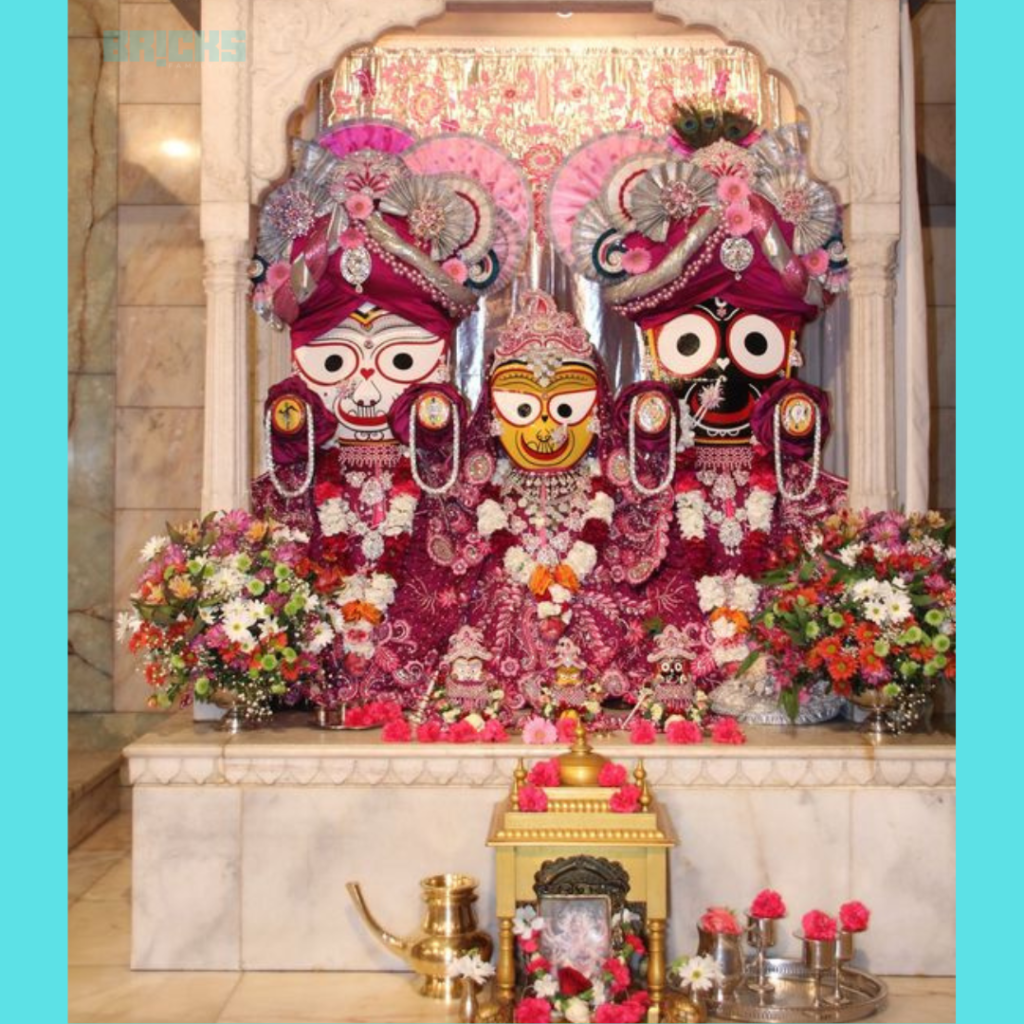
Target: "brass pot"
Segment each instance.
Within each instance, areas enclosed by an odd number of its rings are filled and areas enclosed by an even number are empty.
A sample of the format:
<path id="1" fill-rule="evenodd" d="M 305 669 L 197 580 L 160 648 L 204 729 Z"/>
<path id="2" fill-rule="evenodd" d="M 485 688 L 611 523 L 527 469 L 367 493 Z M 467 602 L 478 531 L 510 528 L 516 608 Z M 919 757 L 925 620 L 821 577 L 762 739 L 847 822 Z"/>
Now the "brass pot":
<path id="1" fill-rule="evenodd" d="M 398 938 L 379 925 L 368 909 L 358 883 L 347 882 L 347 889 L 364 921 L 382 944 L 404 960 L 422 979 L 421 994 L 451 1002 L 458 997 L 461 987 L 458 980 L 447 977 L 447 967 L 454 960 L 472 951 L 477 951 L 483 960 L 489 960 L 493 951 L 493 942 L 487 933 L 479 929 L 475 907 L 478 883 L 477 879 L 461 874 L 445 874 L 427 877 L 420 882 L 425 911 L 419 931 L 404 939 Z"/>

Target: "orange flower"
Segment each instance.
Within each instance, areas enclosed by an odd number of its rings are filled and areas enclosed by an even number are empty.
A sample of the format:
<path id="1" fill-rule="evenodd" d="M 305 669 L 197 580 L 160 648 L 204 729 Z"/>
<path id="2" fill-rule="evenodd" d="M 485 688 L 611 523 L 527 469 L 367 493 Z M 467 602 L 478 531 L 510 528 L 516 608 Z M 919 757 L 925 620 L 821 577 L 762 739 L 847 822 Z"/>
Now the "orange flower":
<path id="1" fill-rule="evenodd" d="M 197 595 L 197 591 L 195 587 L 189 579 L 183 576 L 176 576 L 169 582 L 168 587 L 172 594 L 180 600 L 187 600 Z"/>
<path id="2" fill-rule="evenodd" d="M 857 668 L 856 662 L 851 658 L 844 654 L 840 654 L 827 661 L 827 669 L 832 679 L 837 682 L 845 682 L 851 679 L 855 673 Z"/>
<path id="3" fill-rule="evenodd" d="M 738 632 L 742 633 L 748 631 L 749 627 L 749 620 L 743 612 L 731 609 L 723 608 L 717 608 L 711 615 L 712 622 L 725 618 L 736 626 Z"/>
<path id="4" fill-rule="evenodd" d="M 545 566 L 539 565 L 532 572 L 529 582 L 529 588 L 534 595 L 539 598 L 547 591 L 554 579 L 553 574 Z"/>
<path id="5" fill-rule="evenodd" d="M 342 605 L 342 613 L 346 622 L 366 621 L 375 626 L 382 621 L 382 615 L 379 609 L 371 604 L 361 601 L 352 601 Z"/>
<path id="6" fill-rule="evenodd" d="M 578 579 L 574 571 L 568 564 L 562 563 L 556 569 L 554 575 L 554 582 L 566 589 L 575 592 L 579 590 L 580 584 Z"/>

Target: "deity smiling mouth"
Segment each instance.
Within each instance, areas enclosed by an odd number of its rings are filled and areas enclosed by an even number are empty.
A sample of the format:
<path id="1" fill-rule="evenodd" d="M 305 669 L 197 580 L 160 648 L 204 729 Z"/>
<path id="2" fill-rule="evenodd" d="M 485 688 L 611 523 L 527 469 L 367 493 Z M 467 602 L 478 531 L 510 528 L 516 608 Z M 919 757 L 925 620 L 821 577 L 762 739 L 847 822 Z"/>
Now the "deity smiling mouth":
<path id="1" fill-rule="evenodd" d="M 517 439 L 517 445 L 522 455 L 529 460 L 551 463 L 561 461 L 572 447 L 572 433 L 567 434 L 560 444 L 555 441 L 552 433 L 537 433 L 534 443 L 528 443 L 521 434 Z"/>
<path id="2" fill-rule="evenodd" d="M 376 429 L 387 424 L 387 415 L 377 413 L 379 402 L 371 403 L 354 403 L 354 409 L 346 410 L 339 405 L 336 410 L 339 420 L 359 430 Z"/>

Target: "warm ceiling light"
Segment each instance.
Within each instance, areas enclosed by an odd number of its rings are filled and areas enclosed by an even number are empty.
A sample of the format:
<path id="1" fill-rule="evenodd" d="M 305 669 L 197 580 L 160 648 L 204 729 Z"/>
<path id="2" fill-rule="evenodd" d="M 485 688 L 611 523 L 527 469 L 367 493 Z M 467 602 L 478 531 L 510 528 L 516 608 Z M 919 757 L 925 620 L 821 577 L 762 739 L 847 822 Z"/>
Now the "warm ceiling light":
<path id="1" fill-rule="evenodd" d="M 191 144 L 182 140 L 173 138 L 165 140 L 161 143 L 161 151 L 166 155 L 175 158 L 181 158 L 188 157 L 191 153 L 193 148 Z"/>

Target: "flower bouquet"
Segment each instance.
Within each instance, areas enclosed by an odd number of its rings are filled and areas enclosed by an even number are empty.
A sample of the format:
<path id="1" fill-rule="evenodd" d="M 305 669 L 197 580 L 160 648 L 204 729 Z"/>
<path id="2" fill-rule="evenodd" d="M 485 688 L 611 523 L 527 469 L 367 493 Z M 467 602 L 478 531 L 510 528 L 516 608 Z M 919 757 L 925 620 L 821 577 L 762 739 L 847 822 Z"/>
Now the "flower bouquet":
<path id="1" fill-rule="evenodd" d="M 257 721 L 269 716 L 272 697 L 298 693 L 321 673 L 317 655 L 335 640 L 328 611 L 314 587 L 318 569 L 308 559 L 306 535 L 239 510 L 211 513 L 201 521 L 191 521 L 149 541 L 141 553 L 145 568 L 131 597 L 133 611 L 119 615 L 118 638 L 142 659 L 146 680 L 155 692 L 149 697 L 149 706 L 164 708 L 197 700 L 221 702 L 227 695 L 246 720 Z"/>
<path id="2" fill-rule="evenodd" d="M 936 512 L 909 516 L 897 512 L 857 513 L 845 510 L 824 520 L 819 531 L 802 544 L 794 544 L 789 557 L 761 581 L 770 587 L 761 610 L 752 621 L 750 635 L 755 648 L 740 667 L 741 674 L 765 656 L 778 688 L 780 703 L 794 721 L 805 693 L 823 677 L 838 695 L 896 701 L 909 713 L 939 678 L 955 680 L 955 549 L 948 544 L 953 525 Z"/>

